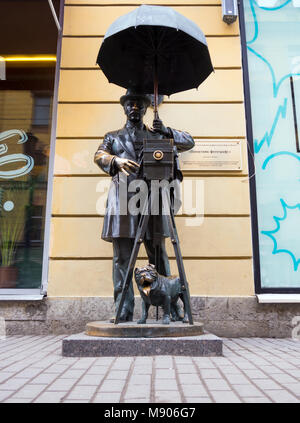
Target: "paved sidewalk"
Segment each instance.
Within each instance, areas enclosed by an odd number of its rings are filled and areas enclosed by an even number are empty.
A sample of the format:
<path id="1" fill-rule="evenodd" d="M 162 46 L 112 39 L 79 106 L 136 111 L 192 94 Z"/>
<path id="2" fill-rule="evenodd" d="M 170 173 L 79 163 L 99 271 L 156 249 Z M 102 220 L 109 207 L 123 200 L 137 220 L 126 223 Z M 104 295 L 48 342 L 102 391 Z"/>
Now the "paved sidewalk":
<path id="1" fill-rule="evenodd" d="M 76 403 L 80 402 L 107 403 L 111 402 L 120 403 L 159 403 L 164 402 L 183 403 L 208 402 L 223 403 L 241 403 L 275 402 L 296 403 L 300 401 L 300 341 L 288 339 L 237 338 L 224 340 L 224 357 L 175 357 L 167 356 L 145 357 L 70 358 L 61 356 L 61 341 L 65 336 L 48 336 L 10 336 L 0 342 L 0 402 L 9 403 Z"/>

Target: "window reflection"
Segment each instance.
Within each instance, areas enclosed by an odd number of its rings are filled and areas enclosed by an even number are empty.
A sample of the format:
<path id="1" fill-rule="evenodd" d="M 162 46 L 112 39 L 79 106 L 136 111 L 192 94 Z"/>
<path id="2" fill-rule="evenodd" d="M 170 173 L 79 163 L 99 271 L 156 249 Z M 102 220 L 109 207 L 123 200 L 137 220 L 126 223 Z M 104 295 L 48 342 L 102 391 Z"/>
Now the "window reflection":
<path id="1" fill-rule="evenodd" d="M 5 37 L 0 36 L 0 295 L 2 288 L 39 288 L 41 284 L 46 204 L 53 96 L 56 58 L 57 31 L 47 2 L 13 0 L 2 2 L 1 7 L 3 15 L 1 34 L 5 32 Z M 58 12 L 59 1 L 54 2 Z M 18 31 L 14 31 L 17 25 Z"/>

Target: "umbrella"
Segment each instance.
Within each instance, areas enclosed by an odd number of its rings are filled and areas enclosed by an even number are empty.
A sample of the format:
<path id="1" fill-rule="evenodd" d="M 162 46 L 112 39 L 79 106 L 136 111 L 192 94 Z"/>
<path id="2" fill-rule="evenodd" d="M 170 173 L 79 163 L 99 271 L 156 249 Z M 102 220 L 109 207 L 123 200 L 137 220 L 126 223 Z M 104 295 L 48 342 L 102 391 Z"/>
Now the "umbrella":
<path id="1" fill-rule="evenodd" d="M 109 28 L 106 33 L 98 54 L 97 62 L 109 81 L 125 88 L 130 88 L 145 94 L 154 92 L 154 113 L 157 118 L 157 99 L 159 94 L 168 96 L 174 93 L 198 87 L 209 75 L 213 69 L 205 37 L 202 31 L 195 23 L 169 7 L 142 5 L 129 13 L 118 18 Z"/>

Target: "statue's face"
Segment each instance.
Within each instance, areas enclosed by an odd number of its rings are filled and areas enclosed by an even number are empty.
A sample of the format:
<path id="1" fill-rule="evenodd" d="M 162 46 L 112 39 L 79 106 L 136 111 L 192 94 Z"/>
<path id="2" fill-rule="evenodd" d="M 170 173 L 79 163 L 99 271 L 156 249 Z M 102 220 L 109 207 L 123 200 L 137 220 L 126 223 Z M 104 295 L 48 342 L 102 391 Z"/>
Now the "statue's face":
<path id="1" fill-rule="evenodd" d="M 127 117 L 131 122 L 136 123 L 142 121 L 147 109 L 147 107 L 143 100 L 127 100 L 124 104 L 124 110 Z"/>

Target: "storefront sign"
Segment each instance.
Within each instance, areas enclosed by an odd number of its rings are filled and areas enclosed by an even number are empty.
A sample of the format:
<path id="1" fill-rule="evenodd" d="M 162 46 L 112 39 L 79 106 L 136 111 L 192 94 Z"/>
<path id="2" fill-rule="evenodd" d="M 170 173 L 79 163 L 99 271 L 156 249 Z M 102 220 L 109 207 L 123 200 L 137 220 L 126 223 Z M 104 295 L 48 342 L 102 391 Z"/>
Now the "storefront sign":
<path id="1" fill-rule="evenodd" d="M 196 142 L 195 147 L 191 150 L 180 155 L 181 166 L 183 170 L 195 170 L 218 171 L 242 171 L 241 140 L 227 140 L 213 141 L 201 140 Z"/>

